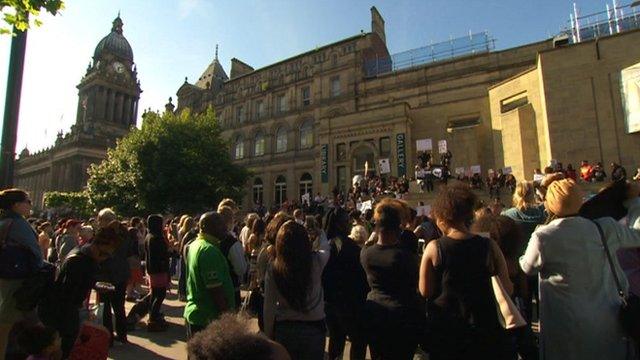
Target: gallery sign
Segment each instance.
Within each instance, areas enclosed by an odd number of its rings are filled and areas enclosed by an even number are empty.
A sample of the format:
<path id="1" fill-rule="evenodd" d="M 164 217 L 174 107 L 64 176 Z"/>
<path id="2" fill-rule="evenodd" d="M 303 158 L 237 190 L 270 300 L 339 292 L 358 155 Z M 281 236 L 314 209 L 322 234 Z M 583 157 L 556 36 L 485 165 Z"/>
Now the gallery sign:
<path id="1" fill-rule="evenodd" d="M 405 133 L 400 133 L 396 135 L 397 156 L 397 160 L 398 176 L 402 176 L 406 174 L 406 148 Z"/>

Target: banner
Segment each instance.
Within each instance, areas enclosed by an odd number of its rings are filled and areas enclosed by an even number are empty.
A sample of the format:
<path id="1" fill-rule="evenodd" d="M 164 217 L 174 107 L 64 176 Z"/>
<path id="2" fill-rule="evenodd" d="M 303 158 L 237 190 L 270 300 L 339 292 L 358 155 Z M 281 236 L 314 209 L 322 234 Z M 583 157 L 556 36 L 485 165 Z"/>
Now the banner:
<path id="1" fill-rule="evenodd" d="M 503 174 L 512 174 L 512 167 L 508 166 L 510 167 L 505 167 L 503 170 Z"/>
<path id="2" fill-rule="evenodd" d="M 321 179 L 322 183 L 328 183 L 329 179 L 328 160 L 328 144 L 323 144 L 321 148 Z"/>
<path id="3" fill-rule="evenodd" d="M 465 171 L 464 167 L 459 167 L 455 168 L 455 174 L 458 175 L 462 175 L 466 172 Z"/>
<path id="4" fill-rule="evenodd" d="M 406 152 L 405 133 L 400 133 L 396 135 L 397 157 L 398 177 L 406 175 Z"/>
<path id="5" fill-rule="evenodd" d="M 472 175 L 475 174 L 481 174 L 481 166 L 479 165 L 475 165 L 470 167 L 470 171 Z"/>
<path id="6" fill-rule="evenodd" d="M 385 159 L 380 159 L 379 162 L 380 174 L 387 174 L 391 172 L 391 170 L 389 160 L 388 158 L 383 158 Z"/>
<path id="7" fill-rule="evenodd" d="M 620 83 L 625 124 L 627 133 L 640 132 L 640 63 L 639 63 L 623 69 L 620 73 Z"/>
<path id="8" fill-rule="evenodd" d="M 420 152 L 428 151 L 432 150 L 432 139 L 419 139 L 421 140 L 417 140 L 416 143 L 417 151 Z"/>
<path id="9" fill-rule="evenodd" d="M 445 140 L 442 140 L 438 141 L 438 149 L 440 154 L 443 154 L 447 152 L 447 141 Z"/>
<path id="10" fill-rule="evenodd" d="M 420 206 L 416 207 L 417 216 L 429 216 L 431 211 L 431 207 L 430 205 L 426 205 L 424 206 Z"/>

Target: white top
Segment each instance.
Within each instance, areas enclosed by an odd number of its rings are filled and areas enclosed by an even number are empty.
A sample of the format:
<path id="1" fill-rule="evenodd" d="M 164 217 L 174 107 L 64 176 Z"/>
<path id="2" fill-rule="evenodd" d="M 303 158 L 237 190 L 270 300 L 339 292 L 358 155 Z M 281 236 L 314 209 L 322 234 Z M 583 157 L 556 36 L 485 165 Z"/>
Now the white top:
<path id="1" fill-rule="evenodd" d="M 580 217 L 570 217 L 553 220 L 550 224 L 539 226 L 532 235 L 524 255 L 520 259 L 520 265 L 524 272 L 530 275 L 539 273 L 541 334 L 540 341 L 540 359 L 586 360 L 613 359 L 626 359 L 628 344 L 622 332 L 617 318 L 620 302 L 616 287 L 596 225 L 590 220 Z M 615 255 L 619 248 L 640 247 L 640 197 L 625 203 L 629 210 L 628 218 L 630 227 L 623 226 L 611 218 L 601 218 L 596 220 L 603 230 L 610 252 Z M 627 291 L 628 283 L 616 257 L 612 257 L 624 290 Z"/>

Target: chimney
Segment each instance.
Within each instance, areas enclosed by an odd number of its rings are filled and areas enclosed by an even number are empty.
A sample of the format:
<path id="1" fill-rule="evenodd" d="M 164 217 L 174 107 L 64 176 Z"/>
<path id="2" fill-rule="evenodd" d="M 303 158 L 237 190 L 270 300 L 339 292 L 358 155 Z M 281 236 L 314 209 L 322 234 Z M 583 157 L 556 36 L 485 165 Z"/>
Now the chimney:
<path id="1" fill-rule="evenodd" d="M 386 45 L 385 25 L 385 21 L 374 5 L 371 9 L 371 32 L 377 34 Z"/>

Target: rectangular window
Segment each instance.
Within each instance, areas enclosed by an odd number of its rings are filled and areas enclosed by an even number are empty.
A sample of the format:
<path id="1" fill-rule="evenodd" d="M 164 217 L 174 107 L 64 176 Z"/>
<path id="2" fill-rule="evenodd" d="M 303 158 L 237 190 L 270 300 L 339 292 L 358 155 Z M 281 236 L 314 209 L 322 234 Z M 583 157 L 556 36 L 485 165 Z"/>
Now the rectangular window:
<path id="1" fill-rule="evenodd" d="M 308 86 L 301 88 L 302 101 L 302 105 L 305 106 L 309 106 L 311 103 L 311 94 L 310 87 Z"/>
<path id="2" fill-rule="evenodd" d="M 339 76 L 334 76 L 336 77 L 331 78 L 331 97 L 336 97 L 340 95 L 341 88 L 340 87 L 340 80 Z"/>
<path id="3" fill-rule="evenodd" d="M 258 100 L 256 103 L 256 118 L 259 119 L 263 118 L 265 114 L 264 115 L 265 110 L 264 107 L 264 103 L 262 100 Z"/>
<path id="4" fill-rule="evenodd" d="M 386 156 L 390 155 L 391 151 L 391 145 L 390 138 L 388 137 L 382 137 L 384 138 L 380 138 L 380 152 L 381 156 Z"/>
<path id="5" fill-rule="evenodd" d="M 346 150 L 346 144 L 342 143 L 336 145 L 336 160 L 339 161 L 345 161 L 347 157 Z"/>
<path id="6" fill-rule="evenodd" d="M 238 106 L 236 109 L 236 119 L 238 123 L 243 123 L 245 119 L 244 116 L 244 110 L 243 106 Z"/>
<path id="7" fill-rule="evenodd" d="M 337 185 L 338 189 L 346 191 L 347 189 L 347 184 L 346 167 L 342 166 L 337 167 Z"/>
<path id="8" fill-rule="evenodd" d="M 276 99 L 276 111 L 279 113 L 283 113 L 287 111 L 286 97 L 283 93 L 283 95 L 278 95 Z"/>

